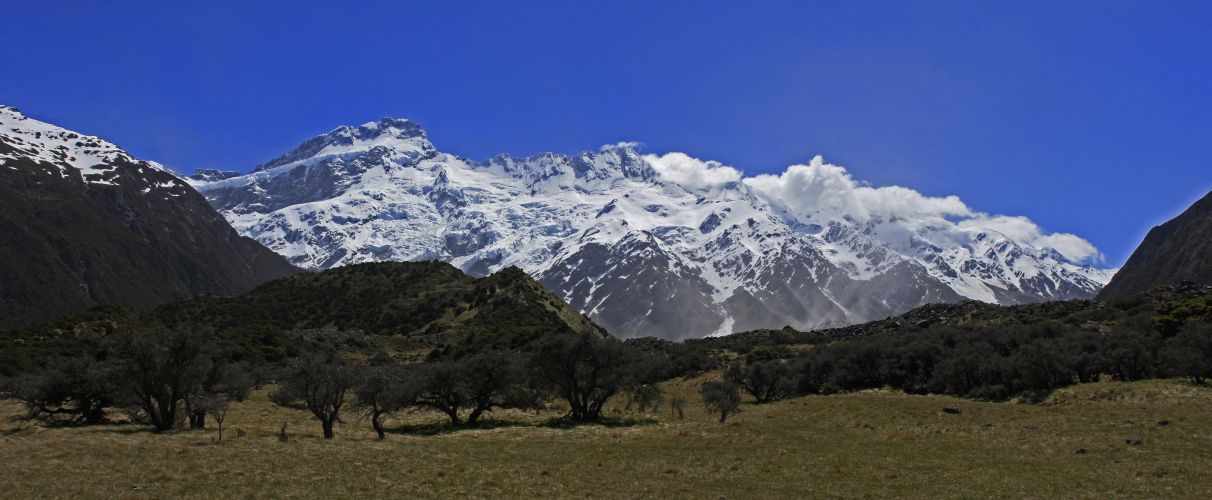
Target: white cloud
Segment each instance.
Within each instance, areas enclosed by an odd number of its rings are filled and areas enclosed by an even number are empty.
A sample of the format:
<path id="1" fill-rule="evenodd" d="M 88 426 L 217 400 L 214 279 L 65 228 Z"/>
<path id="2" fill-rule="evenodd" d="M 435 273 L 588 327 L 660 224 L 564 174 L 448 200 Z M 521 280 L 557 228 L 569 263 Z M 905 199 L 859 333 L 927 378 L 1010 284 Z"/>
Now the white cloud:
<path id="1" fill-rule="evenodd" d="M 1053 249 L 1071 260 L 1102 262 L 1104 257 L 1093 245 L 1081 237 L 1068 233 L 1046 233 L 1036 224 L 1026 217 L 1016 216 L 978 214 L 971 218 L 959 221 L 958 226 L 963 229 L 978 231 L 990 231 L 998 233 L 1014 241 L 1040 249 Z"/>
<path id="2" fill-rule="evenodd" d="M 643 147 L 642 142 L 632 141 L 621 141 L 614 144 L 609 144 L 603 145 L 598 149 L 603 152 L 622 149 L 628 149 L 637 150 Z"/>
<path id="3" fill-rule="evenodd" d="M 659 156 L 650 154 L 642 156 L 664 180 L 675 183 L 690 189 L 696 189 L 738 181 L 742 178 L 742 173 L 737 169 L 723 165 L 718 162 L 700 160 L 679 152 L 673 152 Z"/>
<path id="4" fill-rule="evenodd" d="M 974 211 L 956 196 L 931 197 L 909 188 L 898 186 L 873 187 L 856 181 L 844 167 L 826 163 L 819 155 L 806 164 L 791 165 L 778 175 L 767 174 L 744 177 L 740 171 L 717 162 L 700 160 L 681 153 L 676 152 L 660 155 L 643 155 L 663 179 L 693 189 L 740 180 L 767 201 L 783 208 L 801 221 L 824 224 L 832 220 L 851 219 L 862 223 L 878 216 L 886 221 L 894 217 L 906 228 L 931 227 L 939 236 L 955 241 L 969 241 L 982 231 L 998 233 L 1018 243 L 1041 251 L 1051 249 L 1076 262 L 1102 262 L 1103 256 L 1092 244 L 1078 236 L 1067 233 L 1047 233 L 1029 218 L 1018 216 L 992 215 Z M 885 229 L 885 234 L 900 233 Z"/>
<path id="5" fill-rule="evenodd" d="M 873 216 L 910 218 L 921 217 L 969 216 L 971 211 L 957 196 L 929 197 L 911 189 L 895 186 L 874 188 L 857 183 L 844 167 L 825 163 L 820 156 L 815 156 L 808 165 L 792 165 L 779 175 L 760 175 L 744 179 L 746 184 L 799 216 L 822 222 L 847 216 L 857 220 L 867 220 Z"/>

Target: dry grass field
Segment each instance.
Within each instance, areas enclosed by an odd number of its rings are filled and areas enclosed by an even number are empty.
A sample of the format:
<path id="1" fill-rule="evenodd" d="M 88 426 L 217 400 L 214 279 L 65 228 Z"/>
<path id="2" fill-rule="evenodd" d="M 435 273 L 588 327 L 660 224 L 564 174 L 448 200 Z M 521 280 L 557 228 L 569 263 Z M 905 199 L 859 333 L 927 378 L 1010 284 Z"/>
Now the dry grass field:
<path id="1" fill-rule="evenodd" d="M 438 415 L 408 414 L 390 423 L 400 430 L 377 442 L 367 422 L 348 415 L 331 442 L 321 439 L 319 425 L 302 412 L 270 405 L 263 390 L 231 409 L 221 443 L 214 429 L 156 435 L 132 424 L 48 429 L 6 418 L 20 413 L 13 402 L 0 402 L 0 497 L 94 497 L 123 498 L 332 496 L 621 497 L 1144 497 L 1212 498 L 1212 389 L 1177 381 L 1089 384 L 1059 391 L 1043 404 L 989 403 L 879 391 L 799 398 L 760 406 L 749 404 L 724 426 L 703 411 L 694 392 L 701 379 L 667 384 L 667 391 L 690 395 L 685 421 L 670 417 L 668 405 L 656 416 L 625 415 L 613 408 L 616 424 L 558 428 L 541 425 L 556 414 L 498 413 L 495 428 L 446 431 Z M 276 434 L 283 421 L 288 423 L 290 441 L 281 443 Z M 961 415 L 941 413 L 944 405 L 963 408 Z"/>

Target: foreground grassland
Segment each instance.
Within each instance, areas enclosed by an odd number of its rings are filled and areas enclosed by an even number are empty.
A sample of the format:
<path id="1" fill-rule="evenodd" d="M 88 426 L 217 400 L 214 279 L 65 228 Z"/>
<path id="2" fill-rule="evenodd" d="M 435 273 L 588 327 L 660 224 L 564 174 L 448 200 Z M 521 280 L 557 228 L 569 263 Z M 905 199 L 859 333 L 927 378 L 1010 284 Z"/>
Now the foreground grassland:
<path id="1" fill-rule="evenodd" d="M 554 415 L 499 413 L 500 424 L 492 428 L 446 432 L 435 415 L 409 414 L 391 424 L 408 429 L 377 442 L 367 423 L 349 415 L 333 441 L 321 440 L 319 425 L 302 412 L 270 405 L 263 390 L 230 410 L 223 441 L 215 443 L 215 430 L 156 435 L 132 425 L 48 429 L 7 419 L 19 411 L 13 402 L 0 402 L 0 497 L 40 497 L 389 496 L 754 497 L 884 497 L 888 496 L 1013 497 L 1212 497 L 1212 390 L 1176 380 L 1130 383 L 1100 382 L 1058 391 L 1044 404 L 989 403 L 879 391 L 794 399 L 761 406 L 746 404 L 743 412 L 722 426 L 703 412 L 696 396 L 688 397 L 686 421 L 670 417 L 667 405 L 659 415 L 642 417 L 610 412 L 628 423 L 560 428 L 539 425 Z M 701 379 L 668 384 L 667 391 L 691 395 Z M 291 441 L 281 443 L 275 434 L 288 421 Z M 963 408 L 960 416 L 940 412 L 944 405 Z"/>

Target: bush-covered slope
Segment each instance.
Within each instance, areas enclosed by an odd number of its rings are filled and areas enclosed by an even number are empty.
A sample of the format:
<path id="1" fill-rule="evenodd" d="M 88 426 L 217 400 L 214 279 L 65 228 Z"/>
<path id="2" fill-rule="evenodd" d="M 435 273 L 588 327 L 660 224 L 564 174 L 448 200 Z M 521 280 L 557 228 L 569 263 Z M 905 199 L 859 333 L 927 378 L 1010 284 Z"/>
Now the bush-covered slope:
<path id="1" fill-rule="evenodd" d="M 118 308 L 92 310 L 40 326 L 0 334 L 0 373 L 20 371 L 21 367 L 41 365 L 59 355 L 79 354 L 96 344 L 96 340 L 126 325 L 153 322 L 213 328 L 246 358 L 255 361 L 280 359 L 299 347 L 298 337 L 340 339 L 362 337 L 324 334 L 316 331 L 361 332 L 362 336 L 400 336 L 416 346 L 461 349 L 517 346 L 549 333 L 581 333 L 606 336 L 606 332 L 515 267 L 474 280 L 449 264 L 439 262 L 359 263 L 316 273 L 303 273 L 265 284 L 245 294 L 228 296 L 205 295 L 174 301 L 142 315 Z"/>
<path id="2" fill-rule="evenodd" d="M 545 331 L 596 332 L 599 328 L 539 285 L 523 272 L 512 267 L 482 279 L 473 279 L 448 263 L 430 262 L 372 263 L 352 265 L 316 273 L 307 273 L 268 283 L 248 293 L 236 296 L 201 296 L 168 304 L 158 310 L 157 315 L 168 322 L 187 321 L 211 325 L 220 330 L 253 327 L 268 327 L 281 330 L 318 329 L 360 330 L 373 334 L 421 336 L 440 344 L 450 334 L 536 333 Z"/>

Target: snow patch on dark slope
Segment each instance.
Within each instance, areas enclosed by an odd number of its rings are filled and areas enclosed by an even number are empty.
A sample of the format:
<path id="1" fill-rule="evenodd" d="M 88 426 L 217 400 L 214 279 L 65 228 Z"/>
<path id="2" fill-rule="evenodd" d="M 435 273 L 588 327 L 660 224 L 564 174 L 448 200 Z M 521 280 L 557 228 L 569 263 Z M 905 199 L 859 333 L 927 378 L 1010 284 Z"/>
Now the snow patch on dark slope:
<path id="1" fill-rule="evenodd" d="M 1114 271 L 1096 267 L 1099 252 L 1078 236 L 1044 232 L 1028 219 L 975 212 L 955 197 L 933 198 L 902 187 L 870 187 L 853 180 L 846 170 L 817 158 L 776 175 L 744 177 L 739 170 L 679 153 L 641 156 L 630 142 L 568 156 L 548 152 L 528 157 L 499 156 L 478 162 L 436 150 L 421 127 L 408 120 L 386 119 L 356 127 L 341 126 L 240 177 L 200 173 L 189 181 L 238 229 L 303 267 L 317 269 L 371 261 L 442 260 L 478 276 L 516 265 L 618 337 L 651 336 L 677 339 L 788 325 L 800 329 L 837 326 L 886 317 L 926 303 L 972 299 L 1007 304 L 1094 296 Z"/>

